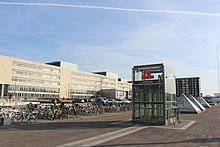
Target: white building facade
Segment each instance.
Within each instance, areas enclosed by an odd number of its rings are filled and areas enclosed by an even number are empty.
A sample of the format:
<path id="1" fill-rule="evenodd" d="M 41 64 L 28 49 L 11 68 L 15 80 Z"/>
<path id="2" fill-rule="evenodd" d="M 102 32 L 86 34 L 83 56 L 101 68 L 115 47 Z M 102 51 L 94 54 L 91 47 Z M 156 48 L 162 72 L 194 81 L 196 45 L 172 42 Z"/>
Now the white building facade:
<path id="1" fill-rule="evenodd" d="M 88 98 L 103 94 L 105 94 L 100 91 L 107 89 L 113 89 L 117 91 L 121 91 L 122 95 L 111 96 L 115 98 L 124 97 L 128 97 L 132 87 L 130 83 L 125 80 L 121 80 L 117 75 L 107 72 L 101 72 L 106 74 L 85 72 L 78 70 L 77 65 L 61 61 L 57 61 L 45 64 L 46 63 L 41 63 L 29 61 L 12 57 L 0 56 L 0 98 L 14 97 L 19 98 L 30 99 L 53 98 Z"/>

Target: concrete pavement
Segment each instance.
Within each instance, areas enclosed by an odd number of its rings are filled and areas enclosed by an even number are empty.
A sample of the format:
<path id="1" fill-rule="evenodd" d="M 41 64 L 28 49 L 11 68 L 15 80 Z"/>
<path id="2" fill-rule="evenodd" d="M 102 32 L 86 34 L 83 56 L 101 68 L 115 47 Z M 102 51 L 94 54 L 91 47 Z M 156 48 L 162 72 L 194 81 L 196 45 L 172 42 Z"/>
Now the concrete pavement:
<path id="1" fill-rule="evenodd" d="M 168 147 L 177 146 L 186 147 L 184 146 L 195 147 L 210 146 L 219 147 L 220 145 L 220 106 L 215 106 L 200 114 L 186 114 L 182 115 L 182 119 L 196 121 L 192 126 L 185 130 L 176 130 L 164 128 L 157 128 L 151 127 L 123 137 L 98 145 L 97 146 L 107 147 L 109 146 L 126 147 L 130 146 L 132 147 L 159 146 Z"/>
<path id="2" fill-rule="evenodd" d="M 30 146 L 34 147 L 36 146 L 43 147 L 63 145 L 70 143 L 87 141 L 92 138 L 98 140 L 97 136 L 98 137 L 103 136 L 103 134 L 111 134 L 106 138 L 113 136 L 115 132 L 126 129 L 133 126 L 131 123 L 124 123 L 125 120 L 129 120 L 131 117 L 131 112 L 116 114 L 94 117 L 83 117 L 83 119 L 60 120 L 52 121 L 46 121 L 34 124 L 21 125 L 11 126 L 0 126 L 0 136 L 1 146 L 5 147 L 12 146 L 21 147 Z M 168 146 L 166 147 L 175 146 L 220 146 L 220 106 L 215 106 L 200 114 L 185 114 L 180 117 L 185 120 L 189 120 L 195 122 L 189 128 L 185 130 L 177 129 L 171 129 L 168 127 L 157 128 L 153 127 L 147 127 L 121 136 L 115 137 L 105 140 L 99 144 L 91 144 L 89 145 L 102 146 L 120 146 L 124 147 L 131 146 Z M 71 144 L 74 146 L 77 144 Z"/>

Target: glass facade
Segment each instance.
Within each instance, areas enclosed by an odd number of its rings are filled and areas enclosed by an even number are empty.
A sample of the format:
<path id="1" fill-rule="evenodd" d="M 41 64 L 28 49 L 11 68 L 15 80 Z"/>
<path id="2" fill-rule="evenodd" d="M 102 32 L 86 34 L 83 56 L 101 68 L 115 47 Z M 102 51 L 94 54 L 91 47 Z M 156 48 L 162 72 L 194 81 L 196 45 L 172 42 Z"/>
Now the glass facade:
<path id="1" fill-rule="evenodd" d="M 148 124 L 166 124 L 167 120 L 173 115 L 174 115 L 174 109 L 176 105 L 175 97 L 175 93 L 173 93 L 175 90 L 175 78 L 174 74 L 166 74 L 164 65 L 162 64 L 158 64 L 154 65 L 135 66 L 133 69 L 133 118 L 133 122 L 138 122 Z"/>
<path id="2" fill-rule="evenodd" d="M 33 98 L 31 99 L 38 98 L 57 98 L 59 97 L 59 93 L 60 89 L 58 88 L 42 87 L 29 86 L 19 85 L 8 85 L 8 87 L 4 89 L 6 89 L 9 97 L 9 95 L 14 96 L 17 98 L 22 98 L 26 99 Z"/>
<path id="3" fill-rule="evenodd" d="M 158 85 L 153 85 L 155 86 L 135 86 L 134 89 L 135 98 L 134 105 L 135 116 L 133 117 L 143 120 L 147 120 L 151 121 L 156 120 L 163 120 L 164 116 L 164 112 L 163 111 L 164 107 L 163 100 L 163 87 Z"/>

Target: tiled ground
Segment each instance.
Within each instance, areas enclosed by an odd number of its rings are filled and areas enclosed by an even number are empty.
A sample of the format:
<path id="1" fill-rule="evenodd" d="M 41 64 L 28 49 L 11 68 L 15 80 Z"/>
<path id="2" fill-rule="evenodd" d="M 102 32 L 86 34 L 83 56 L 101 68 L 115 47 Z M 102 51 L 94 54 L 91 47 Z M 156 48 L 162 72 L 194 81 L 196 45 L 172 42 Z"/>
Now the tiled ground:
<path id="1" fill-rule="evenodd" d="M 106 116 L 84 117 L 81 119 L 62 120 L 48 121 L 40 121 L 40 123 L 9 126 L 0 126 L 0 146 L 3 147 L 33 147 L 37 146 L 41 147 L 45 147 L 54 146 L 87 138 L 106 133 L 122 129 L 131 126 L 131 124 L 123 125 L 118 125 L 116 122 L 127 119 L 131 117 L 131 112 L 126 113 L 105 115 Z"/>
<path id="2" fill-rule="evenodd" d="M 124 121 L 128 121 L 131 117 L 131 113 L 128 113 L 109 115 L 98 117 L 89 117 L 81 119 L 63 120 L 59 120 L 52 122 L 48 121 L 44 121 L 36 124 L 27 125 L 7 126 L 0 126 L 0 137 L 1 147 L 6 147 L 11 146 L 22 147 L 29 146 L 33 147 L 37 146 L 44 147 L 60 145 L 76 141 L 106 133 L 111 132 L 125 128 L 131 126 L 131 123 L 124 123 Z M 185 114 L 181 116 L 183 120 L 187 120 L 196 121 L 192 126 L 185 130 L 179 130 L 163 128 L 157 128 L 151 127 L 137 132 L 99 145 L 97 146 L 121 146 L 125 147 L 130 146 L 168 146 L 166 147 L 175 146 L 216 146 L 216 147 L 220 146 L 220 106 L 215 106 L 200 114 Z"/>
<path id="3" fill-rule="evenodd" d="M 191 147 L 194 146 L 198 147 L 207 146 L 214 146 L 219 147 L 220 145 L 220 106 L 215 106 L 200 114 L 186 114 L 182 115 L 182 119 L 189 120 L 193 120 L 197 122 L 193 124 L 193 125 L 186 130 L 176 130 L 164 128 L 155 128 L 151 127 L 132 134 L 107 142 L 104 143 L 98 146 L 124 146 L 122 147 L 132 146 L 136 147 L 143 146 L 165 146 L 169 147 L 174 146 L 183 146 L 183 147 L 187 146 Z"/>

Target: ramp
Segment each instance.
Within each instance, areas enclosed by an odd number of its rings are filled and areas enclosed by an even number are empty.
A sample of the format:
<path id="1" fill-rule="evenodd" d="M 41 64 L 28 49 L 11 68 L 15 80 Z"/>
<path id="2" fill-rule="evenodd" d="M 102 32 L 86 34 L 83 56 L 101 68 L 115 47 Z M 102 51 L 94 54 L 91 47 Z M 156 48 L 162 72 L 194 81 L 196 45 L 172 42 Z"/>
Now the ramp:
<path id="1" fill-rule="evenodd" d="M 199 103 L 191 94 L 188 98 L 202 111 L 205 111 L 207 109 L 200 104 L 202 103 Z"/>
<path id="2" fill-rule="evenodd" d="M 207 108 L 211 108 L 211 106 L 201 97 L 195 97 L 198 102 L 204 107 Z"/>
<path id="3" fill-rule="evenodd" d="M 201 109 L 197 107 L 186 95 L 183 94 L 179 97 L 177 97 L 177 106 L 179 109 L 181 113 L 195 113 L 197 114 L 203 111 L 199 110 Z"/>

